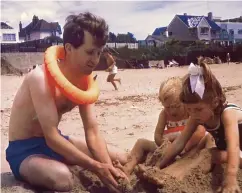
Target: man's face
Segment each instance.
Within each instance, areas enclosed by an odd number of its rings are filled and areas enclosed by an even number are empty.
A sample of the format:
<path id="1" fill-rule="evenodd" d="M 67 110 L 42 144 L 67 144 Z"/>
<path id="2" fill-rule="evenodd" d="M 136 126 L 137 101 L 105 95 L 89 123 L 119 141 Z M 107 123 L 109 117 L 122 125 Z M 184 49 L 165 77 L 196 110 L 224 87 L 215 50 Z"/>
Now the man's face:
<path id="1" fill-rule="evenodd" d="M 100 59 L 100 55 L 102 51 L 103 47 L 97 47 L 95 44 L 95 40 L 91 34 L 89 32 L 85 31 L 84 32 L 84 43 L 80 46 L 77 48 L 75 48 L 70 45 L 68 45 L 72 47 L 69 50 L 67 49 L 69 53 L 66 53 L 70 56 L 69 58 L 71 65 L 72 70 L 76 71 L 74 72 L 79 72 L 88 75 L 92 73 L 92 72 L 98 64 Z"/>

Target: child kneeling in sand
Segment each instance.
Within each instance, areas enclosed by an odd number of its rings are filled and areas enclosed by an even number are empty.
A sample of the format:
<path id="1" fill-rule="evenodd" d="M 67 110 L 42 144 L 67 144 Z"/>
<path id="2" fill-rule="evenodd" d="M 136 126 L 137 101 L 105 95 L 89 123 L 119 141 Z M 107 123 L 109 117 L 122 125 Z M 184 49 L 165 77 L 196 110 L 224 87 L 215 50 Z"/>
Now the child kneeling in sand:
<path id="1" fill-rule="evenodd" d="M 237 179 L 237 174 L 239 166 L 242 168 L 242 109 L 234 104 L 226 102 L 226 97 L 219 82 L 212 73 L 207 64 L 200 60 L 200 66 L 190 65 L 189 72 L 184 81 L 180 98 L 183 103 L 186 107 L 190 116 L 184 131 L 167 149 L 163 158 L 159 164 L 160 168 L 164 168 L 169 163 L 182 151 L 187 143 L 191 138 L 199 125 L 203 125 L 206 129 L 213 137 L 215 140 L 216 147 L 211 149 L 212 159 L 212 163 L 219 164 L 227 162 L 227 166 L 225 170 L 225 174 L 220 192 L 240 192 Z M 208 134 L 207 136 L 204 138 L 208 138 Z"/>
<path id="2" fill-rule="evenodd" d="M 159 94 L 159 99 L 164 107 L 159 116 L 159 118 L 154 135 L 155 142 L 145 139 L 138 139 L 131 152 L 129 156 L 129 161 L 122 167 L 116 160 L 115 166 L 123 170 L 127 175 L 131 174 L 135 166 L 142 161 L 145 156 L 143 155 L 150 152 L 154 152 L 156 148 L 162 144 L 163 138 L 168 138 L 171 143 L 180 135 L 182 130 L 184 130 L 186 124 L 189 116 L 184 106 L 180 101 L 179 96 L 182 90 L 182 79 L 178 77 L 172 77 L 166 81 L 161 84 Z M 205 130 L 203 126 L 198 126 L 196 130 L 190 140 L 186 143 L 184 151 L 188 151 L 198 144 L 205 135 Z"/>

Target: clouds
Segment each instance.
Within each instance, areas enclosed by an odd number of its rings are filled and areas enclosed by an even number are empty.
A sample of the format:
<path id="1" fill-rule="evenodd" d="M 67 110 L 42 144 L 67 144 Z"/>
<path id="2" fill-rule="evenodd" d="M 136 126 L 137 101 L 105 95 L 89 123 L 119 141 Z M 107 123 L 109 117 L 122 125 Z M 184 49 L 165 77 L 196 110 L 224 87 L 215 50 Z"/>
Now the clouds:
<path id="1" fill-rule="evenodd" d="M 189 15 L 207 15 L 208 11 L 212 11 L 214 16 L 219 16 L 223 18 L 230 18 L 239 17 L 242 13 L 241 9 L 242 5 L 242 1 L 213 1 L 215 2 L 205 1 L 149 1 L 102 1 L 104 2 L 96 1 L 30 1 L 1 1 L 2 16 L 1 21 L 8 21 L 10 26 L 17 28 L 20 20 L 24 27 L 31 22 L 33 15 L 37 15 L 40 19 L 44 19 L 49 22 L 54 21 L 58 21 L 63 28 L 65 19 L 69 14 L 79 13 L 85 11 L 89 11 L 106 19 L 110 27 L 110 31 L 117 33 L 125 33 L 130 32 L 134 33 L 137 39 L 143 39 L 147 37 L 147 35 L 152 33 L 156 27 L 167 26 L 176 14 L 181 14 L 186 13 Z"/>

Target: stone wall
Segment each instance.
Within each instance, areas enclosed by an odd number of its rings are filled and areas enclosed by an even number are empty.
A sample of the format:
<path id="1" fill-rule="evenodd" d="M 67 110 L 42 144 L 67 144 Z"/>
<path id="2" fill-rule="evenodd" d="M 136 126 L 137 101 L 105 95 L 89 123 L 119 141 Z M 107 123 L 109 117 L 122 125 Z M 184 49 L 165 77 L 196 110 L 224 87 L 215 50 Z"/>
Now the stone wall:
<path id="1" fill-rule="evenodd" d="M 5 58 L 3 59 L 5 60 L 14 67 L 22 71 L 23 72 L 27 72 L 28 67 L 29 68 L 32 68 L 33 65 L 39 64 L 43 64 L 44 57 L 44 53 L 40 52 L 30 52 L 28 53 L 1 53 L 1 57 Z M 95 70 L 105 70 L 107 67 L 106 61 L 102 56 L 98 65 Z M 119 68 L 128 68 L 123 61 L 117 61 L 117 64 Z"/>

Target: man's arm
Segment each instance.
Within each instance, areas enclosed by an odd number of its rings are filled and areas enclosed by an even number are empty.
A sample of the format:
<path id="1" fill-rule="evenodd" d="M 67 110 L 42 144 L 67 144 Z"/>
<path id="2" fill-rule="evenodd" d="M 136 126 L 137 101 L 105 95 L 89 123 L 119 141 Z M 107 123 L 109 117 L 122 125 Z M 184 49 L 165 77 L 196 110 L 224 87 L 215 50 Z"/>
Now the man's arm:
<path id="1" fill-rule="evenodd" d="M 79 111 L 83 122 L 85 133 L 85 134 L 87 145 L 94 158 L 98 161 L 105 163 L 112 164 L 112 162 L 108 152 L 106 143 L 104 139 L 100 133 L 98 127 L 98 125 L 94 111 L 94 105 L 92 104 L 88 104 L 90 105 L 80 105 L 79 107 Z"/>
<path id="2" fill-rule="evenodd" d="M 59 134 L 57 128 L 59 120 L 58 119 L 58 114 L 56 106 L 43 72 L 39 71 L 33 71 L 28 78 L 28 82 L 32 100 L 38 119 L 42 128 L 43 133 L 46 140 L 47 145 L 56 152 L 63 156 L 67 160 L 74 164 L 87 168 L 91 170 L 95 170 L 99 167 L 99 163 L 80 151 L 73 145 Z"/>

